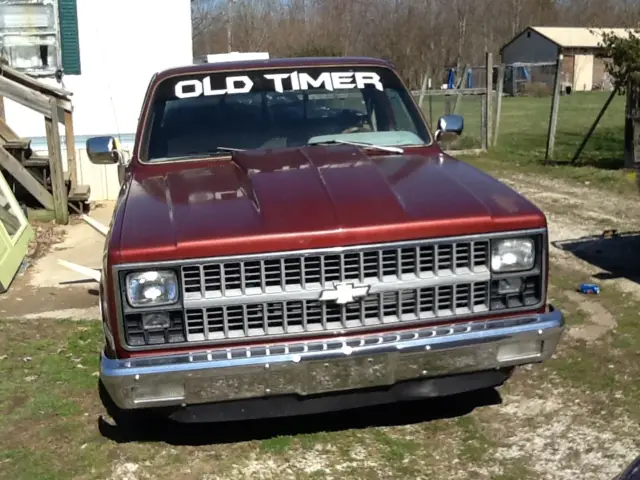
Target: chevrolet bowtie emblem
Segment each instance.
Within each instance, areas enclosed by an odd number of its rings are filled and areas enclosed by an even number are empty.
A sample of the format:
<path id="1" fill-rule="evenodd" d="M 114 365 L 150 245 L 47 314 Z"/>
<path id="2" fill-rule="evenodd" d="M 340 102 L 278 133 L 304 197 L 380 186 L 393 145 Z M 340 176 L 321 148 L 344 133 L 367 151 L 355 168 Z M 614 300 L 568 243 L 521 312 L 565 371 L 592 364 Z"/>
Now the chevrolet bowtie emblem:
<path id="1" fill-rule="evenodd" d="M 358 298 L 367 295 L 370 287 L 366 285 L 356 286 L 351 283 L 341 283 L 335 285 L 333 289 L 323 290 L 319 299 L 321 301 L 333 301 L 339 304 L 345 304 L 353 302 Z"/>

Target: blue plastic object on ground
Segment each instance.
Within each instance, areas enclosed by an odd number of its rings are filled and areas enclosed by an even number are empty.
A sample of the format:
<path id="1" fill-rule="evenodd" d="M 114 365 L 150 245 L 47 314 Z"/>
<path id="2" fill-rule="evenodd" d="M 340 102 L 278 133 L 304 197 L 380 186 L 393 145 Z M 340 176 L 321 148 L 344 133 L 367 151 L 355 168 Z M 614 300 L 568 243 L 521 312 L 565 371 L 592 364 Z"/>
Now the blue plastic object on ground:
<path id="1" fill-rule="evenodd" d="M 600 293 L 600 288 L 598 285 L 592 284 L 584 283 L 579 285 L 579 291 L 584 294 L 596 294 L 596 295 Z"/>

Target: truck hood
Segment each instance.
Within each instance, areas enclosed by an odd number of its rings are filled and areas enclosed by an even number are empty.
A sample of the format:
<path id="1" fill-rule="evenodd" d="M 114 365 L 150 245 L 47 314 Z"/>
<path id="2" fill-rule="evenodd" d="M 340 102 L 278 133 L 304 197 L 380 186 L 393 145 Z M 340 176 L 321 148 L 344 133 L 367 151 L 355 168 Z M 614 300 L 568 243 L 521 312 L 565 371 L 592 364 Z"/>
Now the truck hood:
<path id="1" fill-rule="evenodd" d="M 116 217 L 114 231 L 121 262 L 155 261 L 224 255 L 312 248 L 512 230 L 547 226 L 544 214 L 520 194 L 477 169 L 439 152 L 423 154 L 367 154 L 357 147 L 340 145 L 233 153 L 234 158 L 189 166 L 190 162 L 174 163 L 161 172 L 146 176 L 141 173 L 146 167 L 138 168 L 131 180 L 121 214 Z"/>

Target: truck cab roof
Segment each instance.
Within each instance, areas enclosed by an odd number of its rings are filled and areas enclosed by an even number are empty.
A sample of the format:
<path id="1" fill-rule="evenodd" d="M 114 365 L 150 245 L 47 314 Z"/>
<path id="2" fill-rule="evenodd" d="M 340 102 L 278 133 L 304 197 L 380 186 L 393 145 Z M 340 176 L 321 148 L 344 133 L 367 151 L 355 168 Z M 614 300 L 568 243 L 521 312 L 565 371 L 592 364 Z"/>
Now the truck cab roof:
<path id="1" fill-rule="evenodd" d="M 378 67 L 395 68 L 391 62 L 381 59 L 369 57 L 365 57 L 349 56 L 350 57 L 305 57 L 283 58 L 256 59 L 238 60 L 209 63 L 202 63 L 173 67 L 161 71 L 156 74 L 155 80 L 158 81 L 178 75 L 225 71 L 251 70 L 269 68 L 315 67 L 322 66 L 374 66 Z"/>

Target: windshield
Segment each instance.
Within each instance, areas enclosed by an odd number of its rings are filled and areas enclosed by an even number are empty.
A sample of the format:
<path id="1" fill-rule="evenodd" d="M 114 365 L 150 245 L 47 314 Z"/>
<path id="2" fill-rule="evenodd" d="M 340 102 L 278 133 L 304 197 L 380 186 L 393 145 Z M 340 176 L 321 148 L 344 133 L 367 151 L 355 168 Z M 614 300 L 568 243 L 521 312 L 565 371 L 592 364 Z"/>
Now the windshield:
<path id="1" fill-rule="evenodd" d="M 157 88 L 151 103 L 151 112 L 144 137 L 141 161 L 152 162 L 200 156 L 227 156 L 234 150 L 296 147 L 326 143 L 351 143 L 366 147 L 387 147 L 430 144 L 431 138 L 408 92 L 393 71 L 378 67 L 314 67 L 309 68 L 223 72 L 174 77 L 164 80 Z"/>

